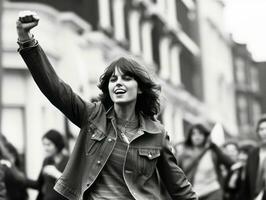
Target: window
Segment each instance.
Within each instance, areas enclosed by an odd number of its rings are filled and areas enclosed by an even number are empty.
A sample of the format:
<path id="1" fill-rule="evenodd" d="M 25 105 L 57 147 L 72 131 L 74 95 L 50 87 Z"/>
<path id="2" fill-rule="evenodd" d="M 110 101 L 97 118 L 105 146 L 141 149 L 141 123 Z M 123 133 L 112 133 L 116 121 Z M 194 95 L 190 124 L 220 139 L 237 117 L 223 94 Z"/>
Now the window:
<path id="1" fill-rule="evenodd" d="M 259 80 L 258 73 L 258 69 L 254 67 L 251 67 L 251 84 L 250 82 L 252 91 L 256 92 L 259 91 Z"/>
<path id="2" fill-rule="evenodd" d="M 196 14 L 197 15 L 195 8 L 195 4 L 192 1 L 188 0 L 183 0 L 181 1 L 176 1 L 176 12 L 175 10 L 177 20 L 180 25 L 181 25 L 182 29 L 188 37 L 198 44 L 198 30 Z"/>
<path id="3" fill-rule="evenodd" d="M 237 83 L 242 85 L 245 84 L 246 80 L 245 73 L 245 62 L 240 58 L 236 58 L 235 62 L 236 70 L 236 81 Z"/>
<path id="4" fill-rule="evenodd" d="M 240 126 L 244 126 L 248 125 L 248 106 L 246 98 L 242 96 L 239 96 L 237 102 L 238 109 L 239 113 L 238 112 L 239 120 L 239 124 Z"/>
<path id="5" fill-rule="evenodd" d="M 252 107 L 253 124 L 255 126 L 260 117 L 261 113 L 261 109 L 260 104 L 256 101 L 254 101 Z"/>

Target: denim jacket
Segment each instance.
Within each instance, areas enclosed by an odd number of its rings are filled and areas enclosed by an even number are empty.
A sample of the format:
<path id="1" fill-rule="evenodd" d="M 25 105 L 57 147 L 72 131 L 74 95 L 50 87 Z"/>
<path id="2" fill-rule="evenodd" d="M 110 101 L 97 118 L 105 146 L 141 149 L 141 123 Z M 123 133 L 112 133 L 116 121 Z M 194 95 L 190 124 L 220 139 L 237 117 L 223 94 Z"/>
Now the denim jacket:
<path id="1" fill-rule="evenodd" d="M 115 123 L 114 110 L 111 108 L 108 112 L 101 103 L 93 103 L 85 102 L 83 99 L 73 92 L 71 88 L 58 77 L 40 46 L 36 42 L 33 46 L 18 49 L 28 67 L 35 81 L 40 89 L 53 105 L 57 107 L 64 115 L 80 128 L 80 132 L 68 163 L 62 175 L 58 180 L 55 186 L 55 190 L 67 198 L 73 200 L 78 200 L 83 199 L 83 194 L 88 192 L 102 170 L 114 148 L 117 138 L 117 133 Z M 183 172 L 177 165 L 174 155 L 172 154 L 168 136 L 162 125 L 157 121 L 146 118 L 140 114 L 140 123 L 139 136 L 128 145 L 123 167 L 123 177 L 128 188 L 133 197 L 138 200 L 149 200 L 153 199 L 160 200 L 166 200 L 170 199 L 181 200 L 193 200 L 197 199 L 196 195 Z"/>

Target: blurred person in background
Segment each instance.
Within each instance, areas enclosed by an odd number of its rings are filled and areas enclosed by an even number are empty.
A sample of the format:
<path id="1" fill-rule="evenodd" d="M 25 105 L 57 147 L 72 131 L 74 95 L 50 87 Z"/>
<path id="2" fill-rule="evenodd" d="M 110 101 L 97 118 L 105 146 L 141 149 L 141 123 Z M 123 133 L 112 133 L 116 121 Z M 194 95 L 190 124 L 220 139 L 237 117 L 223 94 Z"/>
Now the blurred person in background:
<path id="1" fill-rule="evenodd" d="M 257 121 L 256 132 L 257 133 L 259 140 L 259 146 L 251 150 L 248 156 L 247 162 L 246 165 L 246 176 L 244 188 L 241 198 L 241 199 L 246 200 L 266 200 L 266 196 L 265 192 L 266 186 L 266 115 L 264 115 Z"/>
<path id="2" fill-rule="evenodd" d="M 19 154 L 15 146 L 7 140 L 5 136 L 1 134 L 0 139 L 0 146 L 1 158 L 0 163 L 4 172 L 4 181 L 6 189 L 6 199 L 9 200 L 27 200 L 28 198 L 27 189 L 25 185 L 25 179 L 24 168 L 21 161 Z"/>
<path id="3" fill-rule="evenodd" d="M 5 180 L 5 174 L 6 168 L 7 166 L 11 166 L 11 162 L 9 160 L 11 159 L 11 155 L 8 152 L 4 145 L 3 139 L 3 135 L 4 134 L 0 133 L 0 200 L 8 200 L 7 191 Z"/>
<path id="4" fill-rule="evenodd" d="M 65 145 L 65 141 L 63 136 L 57 130 L 51 129 L 43 135 L 42 140 L 43 147 L 46 155 L 44 160 L 42 166 L 38 179 L 36 181 L 28 179 L 26 182 L 27 187 L 33 188 L 38 190 L 38 195 L 36 200 L 67 200 L 63 196 L 57 193 L 53 188 L 57 179 L 60 177 L 68 161 L 68 155 L 64 151 Z"/>
<path id="5" fill-rule="evenodd" d="M 28 200 L 28 195 L 26 189 L 29 188 L 37 189 L 39 191 L 36 200 L 65 200 L 65 198 L 53 190 L 56 181 L 61 175 L 67 163 L 69 157 L 64 153 L 65 143 L 63 136 L 57 131 L 52 129 L 45 133 L 42 139 L 43 146 L 45 153 L 45 158 L 43 162 L 41 171 L 37 180 L 34 180 L 27 178 L 21 167 L 19 155 L 15 147 L 3 136 L 1 136 L 0 145 L 1 152 L 3 152 L 4 157 L 0 160 L 4 173 L 4 184 L 5 182 L 7 200 Z"/>
<path id="6" fill-rule="evenodd" d="M 233 141 L 228 141 L 230 142 L 227 142 L 222 146 L 223 150 L 232 160 L 236 162 L 237 160 L 238 162 L 239 152 L 240 154 L 239 149 L 239 144 L 238 146 L 237 142 Z"/>
<path id="7" fill-rule="evenodd" d="M 173 152 L 176 158 L 180 156 L 178 155 L 181 155 L 184 149 L 184 142 L 180 142 L 173 145 Z"/>
<path id="8" fill-rule="evenodd" d="M 80 200 L 117 199 L 115 200 L 134 199 L 140 200 L 149 199 L 160 200 L 169 199 L 197 200 L 196 195 L 182 170 L 178 167 L 170 145 L 169 137 L 164 128 L 155 117 L 159 110 L 159 87 L 150 77 L 148 71 L 135 61 L 128 58 L 121 58 L 112 62 L 100 79 L 99 87 L 102 92 L 99 101 L 93 103 L 84 100 L 73 91 L 70 86 L 63 82 L 57 75 L 39 44 L 29 30 L 38 24 L 38 16 L 32 12 L 22 12 L 17 22 L 18 43 L 20 47 L 19 52 L 26 63 L 35 81 L 45 96 L 75 124 L 81 129 L 71 156 L 64 172 L 57 182 L 55 188 L 59 193 L 72 200 Z"/>
<path id="9" fill-rule="evenodd" d="M 189 180 L 192 184 L 195 191 L 198 195 L 200 200 L 223 200 L 223 178 L 221 170 L 221 165 L 223 165 L 228 169 L 232 166 L 233 162 L 230 157 L 225 154 L 219 147 L 210 140 L 210 132 L 204 125 L 200 124 L 195 124 L 190 129 L 184 143 L 184 149 L 182 154 L 177 157 L 179 166 L 183 169 Z"/>
<path id="10" fill-rule="evenodd" d="M 242 158 L 244 157 L 243 156 L 242 151 L 240 155 L 240 150 L 239 146 L 237 142 L 231 141 L 223 145 L 224 152 L 234 161 L 234 164 L 226 171 L 224 185 L 224 200 L 241 200 L 241 193 L 243 190 L 243 185 L 245 178 L 245 164 L 246 160 Z"/>

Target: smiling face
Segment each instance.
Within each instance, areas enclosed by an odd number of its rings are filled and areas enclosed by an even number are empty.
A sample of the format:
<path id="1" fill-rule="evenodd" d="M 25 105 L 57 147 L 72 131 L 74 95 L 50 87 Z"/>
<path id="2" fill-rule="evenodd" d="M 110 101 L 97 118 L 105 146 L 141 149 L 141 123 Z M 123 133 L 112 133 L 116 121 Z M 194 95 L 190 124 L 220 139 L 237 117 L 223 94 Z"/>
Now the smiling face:
<path id="1" fill-rule="evenodd" d="M 43 147 L 45 152 L 47 158 L 48 157 L 53 156 L 57 154 L 57 149 L 55 145 L 52 141 L 47 138 L 44 137 L 42 140 Z"/>
<path id="2" fill-rule="evenodd" d="M 195 128 L 192 130 L 191 140 L 193 145 L 194 146 L 198 147 L 203 146 L 205 140 L 205 136 L 199 129 Z"/>
<path id="3" fill-rule="evenodd" d="M 114 72 L 110 78 L 109 81 L 108 88 L 110 97 L 114 104 L 128 104 L 133 103 L 135 104 L 137 99 L 137 95 L 140 91 L 138 87 L 138 83 L 137 82 L 132 76 L 125 74 L 117 67 L 116 67 Z"/>

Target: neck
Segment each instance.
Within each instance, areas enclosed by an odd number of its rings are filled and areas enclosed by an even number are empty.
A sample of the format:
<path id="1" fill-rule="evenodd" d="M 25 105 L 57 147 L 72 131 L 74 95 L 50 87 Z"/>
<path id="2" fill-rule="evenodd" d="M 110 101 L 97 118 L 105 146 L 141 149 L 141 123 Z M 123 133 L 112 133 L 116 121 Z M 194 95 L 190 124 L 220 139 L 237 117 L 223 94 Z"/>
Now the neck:
<path id="1" fill-rule="evenodd" d="M 193 149 L 199 151 L 203 150 L 205 148 L 202 146 L 194 146 Z"/>
<path id="2" fill-rule="evenodd" d="M 122 119 L 126 121 L 132 121 L 136 119 L 137 117 L 135 111 L 135 106 L 129 105 L 124 105 L 126 106 L 116 104 L 115 103 L 114 108 L 117 118 Z"/>

